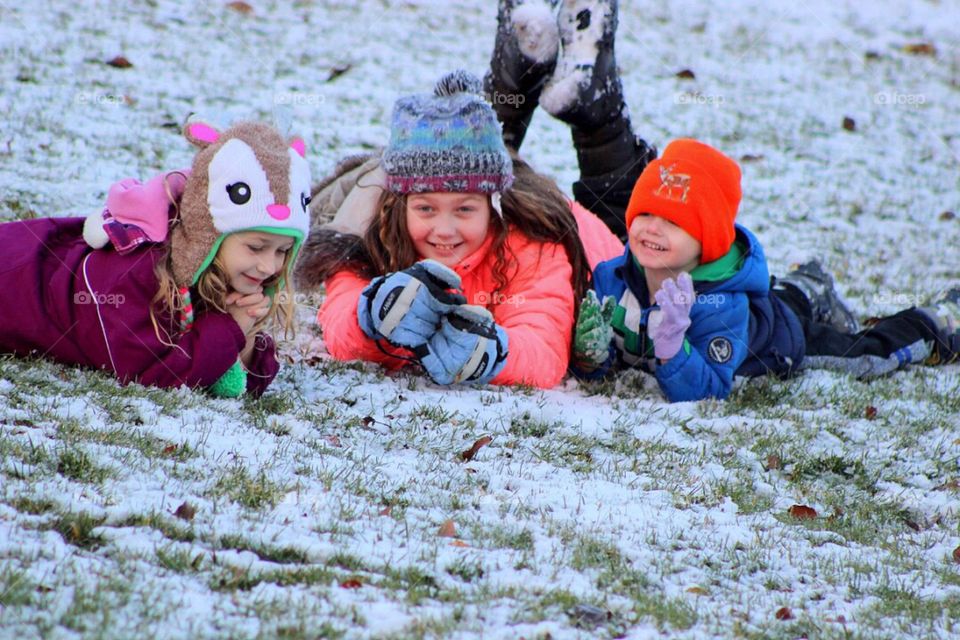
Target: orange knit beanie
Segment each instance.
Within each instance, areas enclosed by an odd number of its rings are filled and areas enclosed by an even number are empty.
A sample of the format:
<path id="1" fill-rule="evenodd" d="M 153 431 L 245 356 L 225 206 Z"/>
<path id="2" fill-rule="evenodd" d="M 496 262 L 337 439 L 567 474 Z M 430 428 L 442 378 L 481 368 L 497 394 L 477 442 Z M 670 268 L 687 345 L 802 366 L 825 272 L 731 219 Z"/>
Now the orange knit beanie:
<path id="1" fill-rule="evenodd" d="M 646 213 L 661 217 L 682 228 L 702 245 L 701 263 L 708 263 L 723 257 L 730 249 L 735 237 L 734 223 L 741 198 L 741 171 L 736 162 L 713 147 L 693 139 L 678 139 L 669 143 L 662 156 L 647 165 L 636 183 L 626 210 L 626 224 L 628 231 L 637 214 Z"/>

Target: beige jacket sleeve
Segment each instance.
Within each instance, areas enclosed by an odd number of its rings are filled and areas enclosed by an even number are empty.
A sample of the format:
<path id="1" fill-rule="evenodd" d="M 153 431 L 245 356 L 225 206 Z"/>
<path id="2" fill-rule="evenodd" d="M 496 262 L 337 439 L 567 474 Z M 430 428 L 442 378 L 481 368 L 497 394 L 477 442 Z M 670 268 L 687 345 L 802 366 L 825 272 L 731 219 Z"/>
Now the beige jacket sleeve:
<path id="1" fill-rule="evenodd" d="M 365 232 L 375 214 L 377 205 L 386 185 L 386 175 L 380 165 L 380 156 L 371 156 L 363 162 L 320 184 L 313 193 L 310 208 L 313 226 L 321 226 L 338 232 L 362 236 Z"/>

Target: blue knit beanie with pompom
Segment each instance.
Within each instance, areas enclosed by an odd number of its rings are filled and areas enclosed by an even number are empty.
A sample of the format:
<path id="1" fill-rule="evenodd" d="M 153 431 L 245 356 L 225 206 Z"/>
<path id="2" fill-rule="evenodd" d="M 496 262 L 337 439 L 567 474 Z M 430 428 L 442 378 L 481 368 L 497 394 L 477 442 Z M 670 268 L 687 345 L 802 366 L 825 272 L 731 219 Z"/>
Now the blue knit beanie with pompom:
<path id="1" fill-rule="evenodd" d="M 501 193 L 509 188 L 514 179 L 512 161 L 503 142 L 501 127 L 492 108 L 482 97 L 482 82 L 467 71 L 459 70 L 446 75 L 437 83 L 433 94 L 418 94 L 401 98 L 395 104 L 392 116 L 390 142 L 383 156 L 383 167 L 387 175 L 387 188 L 394 193 L 455 192 L 492 194 Z"/>

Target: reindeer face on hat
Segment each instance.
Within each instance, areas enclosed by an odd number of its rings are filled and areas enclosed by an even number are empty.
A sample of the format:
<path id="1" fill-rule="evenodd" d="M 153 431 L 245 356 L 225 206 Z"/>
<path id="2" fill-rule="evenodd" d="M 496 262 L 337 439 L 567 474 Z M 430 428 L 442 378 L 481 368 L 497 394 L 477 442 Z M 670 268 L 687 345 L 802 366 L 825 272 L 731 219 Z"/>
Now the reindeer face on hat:
<path id="1" fill-rule="evenodd" d="M 171 230 L 171 257 L 175 282 L 181 286 L 192 286 L 213 260 L 224 238 L 234 232 L 255 230 L 294 237 L 294 258 L 309 230 L 308 206 L 310 194 L 310 174 L 303 141 L 297 137 L 287 141 L 273 127 L 258 123 L 240 123 L 221 133 L 204 123 L 190 123 L 184 129 L 186 138 L 201 149 L 196 156 L 180 202 L 180 223 Z"/>

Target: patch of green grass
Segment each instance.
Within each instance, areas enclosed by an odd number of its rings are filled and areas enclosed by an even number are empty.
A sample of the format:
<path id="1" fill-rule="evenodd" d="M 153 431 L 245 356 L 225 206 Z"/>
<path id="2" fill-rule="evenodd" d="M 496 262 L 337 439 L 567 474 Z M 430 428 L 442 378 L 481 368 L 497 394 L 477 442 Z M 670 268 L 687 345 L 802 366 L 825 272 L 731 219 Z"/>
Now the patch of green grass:
<path id="1" fill-rule="evenodd" d="M 465 608 L 461 605 L 455 605 L 449 614 L 420 616 L 404 627 L 401 631 L 384 636 L 384 640 L 419 640 L 450 637 L 461 624 L 465 617 Z"/>
<path id="2" fill-rule="evenodd" d="M 81 426 L 79 422 L 74 420 L 60 421 L 58 435 L 64 443 L 73 446 L 81 442 L 132 449 L 140 453 L 145 458 L 151 460 L 163 459 L 184 462 L 196 457 L 197 453 L 188 442 L 175 443 L 153 436 L 143 431 L 124 424 L 106 429 L 91 429 Z"/>
<path id="3" fill-rule="evenodd" d="M 409 414 L 409 419 L 412 421 L 417 419 L 430 422 L 437 426 L 450 424 L 458 413 L 456 410 L 449 410 L 439 405 L 432 405 L 422 404 L 415 407 Z"/>
<path id="4" fill-rule="evenodd" d="M 631 562 L 626 558 L 615 544 L 605 542 L 592 537 L 582 536 L 575 543 L 569 564 L 574 569 L 581 572 L 588 569 L 597 569 L 596 587 L 604 591 L 619 593 L 631 597 L 650 586 L 650 582 L 644 574 L 633 567 Z"/>
<path id="5" fill-rule="evenodd" d="M 772 496 L 758 493 L 752 477 L 748 476 L 739 477 L 732 479 L 724 478 L 710 488 L 719 504 L 720 499 L 727 497 L 738 506 L 738 512 L 745 515 L 769 511 L 775 503 Z"/>
<path id="6" fill-rule="evenodd" d="M 960 621 L 960 596 L 952 594 L 943 598 L 921 597 L 912 591 L 900 588 L 881 586 L 872 593 L 878 600 L 864 613 L 864 619 L 871 619 L 872 614 L 889 621 L 900 620 L 896 624 L 905 632 L 909 631 L 916 625 L 927 625 L 932 627 L 933 623 L 941 620 L 952 621 Z"/>
<path id="7" fill-rule="evenodd" d="M 114 617 L 116 611 L 129 601 L 134 588 L 133 583 L 127 575 L 100 576 L 92 588 L 81 583 L 74 586 L 69 607 L 64 612 L 59 622 L 69 629 L 83 633 L 108 629 L 117 623 Z"/>
<path id="8" fill-rule="evenodd" d="M 346 631 L 337 628 L 333 623 L 326 621 L 318 623 L 314 621 L 306 621 L 296 625 L 285 624 L 274 629 L 264 629 L 258 639 L 262 638 L 266 640 L 271 637 L 280 640 L 335 640 L 345 637 Z"/>
<path id="9" fill-rule="evenodd" d="M 704 403 L 702 408 L 713 407 L 720 416 L 734 416 L 752 411 L 765 418 L 782 418 L 798 408 L 797 403 L 798 398 L 792 383 L 779 381 L 769 376 L 764 376 L 750 381 L 736 388 L 724 401 L 715 403 Z"/>
<path id="10" fill-rule="evenodd" d="M 5 609 L 28 606 L 33 602 L 33 594 L 37 587 L 26 572 L 17 567 L 11 560 L 0 563 L 0 613 Z"/>
<path id="11" fill-rule="evenodd" d="M 225 497 L 251 510 L 258 510 L 276 507 L 286 490 L 283 486 L 269 479 L 264 471 L 260 471 L 256 476 L 251 476 L 245 467 L 239 461 L 231 468 L 223 472 L 215 483 L 210 494 L 215 497 Z"/>
<path id="12" fill-rule="evenodd" d="M 50 500 L 42 498 L 36 498 L 28 496 L 18 496 L 12 500 L 9 504 L 19 512 L 37 516 L 56 511 L 59 505 Z"/>
<path id="13" fill-rule="evenodd" d="M 59 533 L 67 543 L 89 550 L 94 550 L 106 543 L 102 536 L 93 533 L 93 529 L 102 525 L 105 521 L 105 517 L 95 517 L 85 512 L 61 514 L 52 524 L 50 528 Z"/>
<path id="14" fill-rule="evenodd" d="M 273 562 L 284 564 L 290 563 L 305 564 L 310 560 L 304 551 L 291 547 L 274 547 L 261 543 L 253 543 L 238 535 L 232 534 L 221 536 L 218 542 L 220 549 L 229 549 L 254 553 L 260 559 L 264 561 Z"/>
<path id="15" fill-rule="evenodd" d="M 0 458 L 18 460 L 25 464 L 33 467 L 46 465 L 51 459 L 51 452 L 40 444 L 35 444 L 31 438 L 25 440 L 7 436 L 5 431 L 0 431 Z"/>
<path id="16" fill-rule="evenodd" d="M 171 571 L 182 574 L 191 574 L 201 571 L 203 562 L 206 556 L 203 552 L 196 552 L 189 548 L 171 544 L 164 547 L 157 548 L 155 552 L 158 564 L 162 567 Z"/>
<path id="17" fill-rule="evenodd" d="M 17 198 L 7 197 L 0 204 L 0 211 L 5 212 L 10 212 L 13 216 L 5 216 L 1 222 L 5 222 L 13 220 L 30 220 L 38 218 L 39 214 L 35 209 Z M 29 83 L 35 83 L 37 82 L 32 76 L 23 74 L 17 77 L 19 82 Z"/>
<path id="18" fill-rule="evenodd" d="M 59 453 L 56 468 L 58 473 L 75 481 L 92 484 L 100 484 L 111 475 L 111 471 L 94 463 L 88 454 L 84 450 L 75 446 L 65 446 Z"/>
<path id="19" fill-rule="evenodd" d="M 531 415 L 529 411 L 522 414 L 511 418 L 510 425 L 508 430 L 511 435 L 523 438 L 529 437 L 536 438 L 542 438 L 553 431 L 563 426 L 562 423 L 550 423 L 535 419 Z"/>
<path id="20" fill-rule="evenodd" d="M 325 586 L 344 577 L 339 573 L 325 566 L 312 565 L 306 566 L 280 569 L 257 573 L 250 569 L 230 566 L 221 568 L 211 579 L 209 585 L 212 590 L 217 592 L 230 591 L 247 591 L 262 583 L 276 584 L 281 587 L 296 585 L 311 586 Z"/>
<path id="21" fill-rule="evenodd" d="M 537 442 L 533 449 L 534 454 L 542 461 L 561 466 L 565 466 L 577 473 L 587 474 L 595 469 L 593 450 L 596 445 L 596 441 L 577 434 L 564 433 L 558 436 L 548 438 L 544 438 Z"/>
<path id="22" fill-rule="evenodd" d="M 112 525 L 119 528 L 126 527 L 147 527 L 160 532 L 167 538 L 173 541 L 190 543 L 196 540 L 197 536 L 192 528 L 181 524 L 166 513 L 155 511 L 149 513 L 132 515 Z"/>
<path id="23" fill-rule="evenodd" d="M 441 592 L 439 584 L 433 575 L 420 567 L 412 565 L 399 568 L 391 567 L 386 567 L 383 577 L 377 586 L 381 588 L 404 592 L 406 601 L 412 605 L 417 605 L 426 599 L 438 599 Z"/>
<path id="24" fill-rule="evenodd" d="M 490 528 L 484 528 L 481 524 L 477 524 L 472 527 L 471 539 L 490 547 L 498 549 L 506 548 L 528 552 L 533 551 L 535 542 L 533 532 L 528 529 L 516 530 L 501 526 L 497 526 Z"/>
<path id="25" fill-rule="evenodd" d="M 889 550 L 896 550 L 902 541 L 902 537 L 913 532 L 908 523 L 912 522 L 912 515 L 900 505 L 887 501 L 874 500 L 862 494 L 855 494 L 850 498 L 837 503 L 837 497 L 832 494 L 825 494 L 822 498 L 828 509 L 833 510 L 814 519 L 798 520 L 785 513 L 776 514 L 775 517 L 784 523 L 801 526 L 814 531 L 830 531 L 838 534 L 848 541 Z"/>
<path id="26" fill-rule="evenodd" d="M 458 578 L 466 583 L 471 583 L 481 578 L 485 575 L 485 571 L 481 563 L 470 561 L 462 557 L 457 559 L 451 564 L 445 567 L 445 572 L 450 575 Z"/>
<path id="27" fill-rule="evenodd" d="M 816 479 L 832 475 L 841 481 L 845 482 L 849 481 L 859 488 L 865 491 L 875 491 L 877 477 L 867 471 L 863 459 L 852 459 L 839 455 L 830 455 L 819 457 L 804 457 L 800 455 L 797 459 L 781 461 L 789 471 L 789 478 L 793 481 Z"/>
<path id="28" fill-rule="evenodd" d="M 347 570 L 353 572 L 364 571 L 368 571 L 367 565 L 361 558 L 342 551 L 338 551 L 325 561 L 328 567 L 335 567 Z"/>
<path id="29" fill-rule="evenodd" d="M 290 427 L 282 424 L 277 420 L 277 416 L 284 416 L 292 414 L 300 403 L 302 405 L 302 399 L 298 400 L 292 393 L 272 393 L 256 398 L 244 397 L 244 410 L 256 428 L 278 436 L 285 436 L 290 434 Z"/>
<path id="30" fill-rule="evenodd" d="M 665 597 L 662 593 L 650 592 L 643 592 L 634 596 L 632 607 L 634 614 L 640 618 L 652 618 L 663 633 L 669 630 L 688 630 L 698 622 L 698 617 L 693 607 L 685 599 Z"/>

